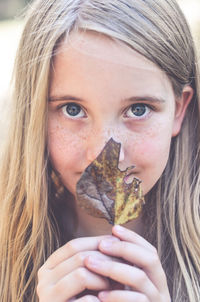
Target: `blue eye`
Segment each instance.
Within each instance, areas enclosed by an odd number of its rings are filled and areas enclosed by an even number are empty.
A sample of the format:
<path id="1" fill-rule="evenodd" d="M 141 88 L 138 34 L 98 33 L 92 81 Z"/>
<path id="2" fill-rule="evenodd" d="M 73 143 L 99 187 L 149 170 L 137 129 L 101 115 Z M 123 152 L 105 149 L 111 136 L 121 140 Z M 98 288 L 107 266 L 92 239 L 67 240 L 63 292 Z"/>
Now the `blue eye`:
<path id="1" fill-rule="evenodd" d="M 74 103 L 69 103 L 65 105 L 62 108 L 63 113 L 68 116 L 72 118 L 80 118 L 85 116 L 85 114 L 82 108 L 78 104 Z"/>
<path id="2" fill-rule="evenodd" d="M 148 106 L 142 103 L 139 103 L 131 105 L 131 107 L 129 107 L 129 108 L 126 112 L 126 117 L 142 118 L 149 114 L 151 110 Z"/>

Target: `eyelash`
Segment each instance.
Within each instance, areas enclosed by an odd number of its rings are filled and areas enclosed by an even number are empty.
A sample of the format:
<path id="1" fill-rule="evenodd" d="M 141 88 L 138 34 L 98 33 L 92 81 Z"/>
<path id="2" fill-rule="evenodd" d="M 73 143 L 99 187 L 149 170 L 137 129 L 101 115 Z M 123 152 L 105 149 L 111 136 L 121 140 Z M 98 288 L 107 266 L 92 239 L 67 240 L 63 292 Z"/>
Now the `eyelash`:
<path id="1" fill-rule="evenodd" d="M 69 118 L 74 119 L 82 118 L 86 117 L 86 115 L 85 111 L 79 104 L 72 102 L 65 104 L 58 107 L 62 110 L 62 111 L 65 116 L 66 114 Z M 85 113 L 81 116 L 75 116 L 71 115 L 66 111 L 67 109 L 67 106 L 68 108 L 70 104 L 71 105 L 77 108 L 78 106 L 80 110 L 78 113 L 78 115 L 81 111 Z M 66 110 L 65 110 L 65 107 L 66 109 Z M 64 113 L 64 109 L 65 111 Z"/>
<path id="2" fill-rule="evenodd" d="M 151 106 L 147 104 L 143 103 L 134 103 L 136 104 L 132 104 L 129 108 L 124 111 L 124 117 L 127 118 L 133 118 L 137 120 L 143 119 L 147 118 L 149 114 L 153 111 L 156 111 L 154 110 L 156 109 Z M 138 111 L 139 114 L 139 110 L 137 110 L 137 107 L 140 107 L 140 110 L 142 106 L 144 110 L 145 108 L 145 110 L 144 114 L 138 116 L 134 115 L 133 111 L 132 113 L 132 116 L 128 116 L 128 112 L 133 110 L 134 107 L 136 112 Z"/>
<path id="3" fill-rule="evenodd" d="M 128 118 L 132 118 L 138 120 L 147 118 L 147 116 L 152 112 L 150 111 L 155 111 L 155 108 L 147 104 L 143 103 L 137 103 L 131 105 L 123 111 L 123 117 Z M 64 115 L 67 115 L 69 118 L 74 119 L 85 118 L 86 116 L 85 110 L 78 104 L 74 102 L 71 102 L 66 104 L 58 106 L 58 109 L 61 109 Z M 138 117 L 133 115 L 135 114 L 132 111 L 133 116 L 128 116 L 128 111 L 133 110 L 134 107 L 136 111 L 137 106 L 138 107 L 145 109 L 145 110 L 144 114 L 138 116 Z M 71 115 L 66 111 L 67 109 L 70 105 L 75 107 L 80 109 L 80 112 L 79 110 L 78 115 Z M 82 112 L 81 116 L 80 117 L 79 113 Z M 139 108 L 136 112 L 138 111 L 139 114 Z M 72 107 L 71 109 L 73 110 Z M 72 112 L 73 114 L 73 111 Z"/>

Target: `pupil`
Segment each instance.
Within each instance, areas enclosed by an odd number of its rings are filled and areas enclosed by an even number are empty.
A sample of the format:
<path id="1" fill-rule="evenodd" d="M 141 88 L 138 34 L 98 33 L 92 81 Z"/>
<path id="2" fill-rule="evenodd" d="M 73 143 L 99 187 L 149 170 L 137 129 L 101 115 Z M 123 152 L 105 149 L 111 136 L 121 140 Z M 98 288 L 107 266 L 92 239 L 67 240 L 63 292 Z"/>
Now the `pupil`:
<path id="1" fill-rule="evenodd" d="M 141 104 L 142 105 L 133 105 L 132 108 L 132 113 L 137 116 L 141 116 L 145 114 L 146 109 L 145 105 Z"/>
<path id="2" fill-rule="evenodd" d="M 72 116 L 75 116 L 79 114 L 81 110 L 80 106 L 79 106 L 75 104 L 69 104 L 67 107 L 67 113 Z"/>

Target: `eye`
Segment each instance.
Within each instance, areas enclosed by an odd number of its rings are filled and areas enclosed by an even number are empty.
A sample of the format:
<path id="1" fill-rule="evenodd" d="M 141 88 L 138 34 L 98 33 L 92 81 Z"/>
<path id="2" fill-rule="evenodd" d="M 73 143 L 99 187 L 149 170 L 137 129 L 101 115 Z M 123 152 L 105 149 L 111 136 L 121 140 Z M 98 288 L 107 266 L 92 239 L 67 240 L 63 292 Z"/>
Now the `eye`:
<path id="1" fill-rule="evenodd" d="M 62 107 L 62 111 L 64 114 L 65 115 L 72 118 L 80 118 L 85 117 L 85 113 L 81 107 L 81 106 L 75 103 L 69 103 L 63 106 Z"/>
<path id="2" fill-rule="evenodd" d="M 131 118 L 143 118 L 147 116 L 151 111 L 151 108 L 145 104 L 141 103 L 137 103 L 137 104 L 130 105 L 132 106 L 130 107 L 129 108 L 125 113 L 125 116 Z"/>

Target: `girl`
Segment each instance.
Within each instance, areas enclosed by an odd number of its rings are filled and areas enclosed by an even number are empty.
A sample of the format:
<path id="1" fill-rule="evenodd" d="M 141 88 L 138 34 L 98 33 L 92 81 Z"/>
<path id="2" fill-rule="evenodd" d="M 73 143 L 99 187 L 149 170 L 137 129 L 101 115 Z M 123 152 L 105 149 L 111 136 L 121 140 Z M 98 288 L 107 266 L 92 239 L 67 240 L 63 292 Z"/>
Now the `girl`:
<path id="1" fill-rule="evenodd" d="M 52 1 L 38 0 L 31 3 L 16 59 L 10 130 L 1 162 L 0 195 L 0 233 L 1 243 L 0 252 L 1 280 L 0 300 L 4 302 L 38 301 L 42 302 L 95 301 L 195 302 L 200 301 L 200 221 L 199 213 L 200 179 L 200 146 L 199 133 L 200 127 L 198 69 L 192 38 L 186 22 L 175 0 L 56 0 Z M 146 202 L 140 217 L 124 225 L 111 227 L 105 220 L 89 216 L 76 206 L 76 184 L 84 170 L 98 155 L 111 137 L 121 144 L 119 167 L 121 171 L 134 164 L 134 175 L 141 180 Z"/>

